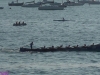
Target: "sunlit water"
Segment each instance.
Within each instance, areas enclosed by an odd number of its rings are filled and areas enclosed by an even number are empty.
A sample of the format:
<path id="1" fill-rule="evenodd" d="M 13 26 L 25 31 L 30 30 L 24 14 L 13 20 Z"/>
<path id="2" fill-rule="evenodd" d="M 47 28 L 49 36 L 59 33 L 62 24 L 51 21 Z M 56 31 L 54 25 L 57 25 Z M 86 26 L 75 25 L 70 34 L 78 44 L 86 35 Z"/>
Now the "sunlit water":
<path id="1" fill-rule="evenodd" d="M 90 45 L 93 43 L 98 44 L 96 43 L 100 43 L 100 5 L 90 5 L 86 4 L 82 6 L 69 6 L 63 10 L 53 10 L 55 11 L 50 10 L 46 11 L 38 10 L 38 8 L 31 8 L 17 7 L 15 6 L 10 9 L 10 6 L 8 6 L 8 2 L 11 2 L 11 0 L 0 0 L 0 6 L 3 6 L 4 8 L 2 11 L 0 8 L 0 71 L 9 71 L 9 75 L 99 75 L 100 69 L 100 53 L 98 52 L 59 52 L 51 53 L 53 52 L 45 53 L 35 53 L 31 54 L 30 52 L 22 53 L 19 52 L 19 48 L 22 47 L 29 47 L 30 42 L 34 41 L 34 48 L 38 48 L 44 46 L 48 47 L 53 45 L 56 46 L 62 45 L 65 46 L 71 45 L 72 46 L 77 45 L 81 46 L 85 44 Z M 13 26 L 13 25 L 16 21 L 25 22 L 28 24 L 25 26 Z M 62 22 L 52 21 L 58 19 L 62 19 L 63 17 L 68 20 L 73 20 L 71 21 Z M 61 2 L 60 0 L 58 1 Z"/>

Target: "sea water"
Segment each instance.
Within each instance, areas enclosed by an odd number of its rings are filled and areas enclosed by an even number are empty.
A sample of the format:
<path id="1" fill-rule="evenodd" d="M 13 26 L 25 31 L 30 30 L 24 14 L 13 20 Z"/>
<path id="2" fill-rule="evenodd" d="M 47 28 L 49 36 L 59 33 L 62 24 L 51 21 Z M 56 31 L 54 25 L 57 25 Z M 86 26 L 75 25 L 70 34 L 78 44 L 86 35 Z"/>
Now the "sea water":
<path id="1" fill-rule="evenodd" d="M 32 47 L 37 48 L 39 48 L 44 46 L 49 47 L 53 46 L 57 47 L 58 46 L 63 45 L 64 47 L 69 45 L 73 46 L 80 45 L 78 46 L 83 46 L 84 44 L 89 45 L 93 44 L 92 43 L 96 44 L 100 43 L 100 5 L 91 5 L 85 4 L 82 6 L 68 6 L 63 10 L 38 10 L 38 8 L 26 8 L 19 6 L 8 6 L 8 2 L 11 2 L 11 0 L 0 0 L 0 6 L 4 7 L 4 9 L 0 10 L 0 72 L 7 72 L 11 75 L 99 75 L 100 73 L 100 53 L 98 52 L 60 52 L 34 53 L 27 52 L 23 53 L 19 52 L 20 47 L 28 47 L 29 49 L 30 45 L 29 45 L 33 40 L 34 46 Z M 23 21 L 28 24 L 25 26 L 13 26 L 13 22 L 14 23 L 18 21 L 23 22 Z M 60 22 L 58 21 L 52 21 L 54 20 L 58 20 L 63 18 L 63 17 L 67 20 L 71 20 L 69 21 Z M 20 0 L 20 2 L 25 2 L 28 0 Z M 63 2 L 59 0 L 58 2 Z"/>

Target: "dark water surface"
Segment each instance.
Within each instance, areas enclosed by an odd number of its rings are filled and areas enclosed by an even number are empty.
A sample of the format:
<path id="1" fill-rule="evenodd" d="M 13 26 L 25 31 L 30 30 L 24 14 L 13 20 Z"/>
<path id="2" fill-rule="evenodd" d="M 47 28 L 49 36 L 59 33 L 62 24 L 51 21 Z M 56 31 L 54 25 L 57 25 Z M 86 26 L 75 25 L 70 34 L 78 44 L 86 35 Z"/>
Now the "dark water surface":
<path id="1" fill-rule="evenodd" d="M 0 6 L 3 6 L 4 8 L 2 11 L 0 8 L 0 71 L 9 71 L 9 75 L 99 75 L 100 69 L 100 61 L 99 56 L 100 58 L 100 53 L 96 52 L 95 53 L 91 52 L 62 52 L 50 53 L 52 52 L 46 53 L 34 53 L 32 54 L 28 52 L 26 53 L 20 53 L 19 50 L 20 47 L 29 47 L 30 42 L 34 41 L 34 47 L 37 48 L 44 46 L 48 47 L 53 45 L 56 46 L 62 45 L 65 46 L 69 45 L 73 46 L 79 44 L 77 45 L 81 46 L 85 44 L 90 45 L 93 43 L 98 44 L 96 43 L 100 43 L 100 5 L 90 5 L 86 4 L 82 6 L 69 6 L 63 10 L 53 10 L 55 11 L 50 10 L 46 11 L 38 10 L 38 8 L 24 8 L 19 6 L 19 7 L 14 6 L 9 9 L 8 2 L 11 2 L 11 0 L 0 0 Z M 12 25 L 17 21 L 24 22 L 28 23 L 27 24 L 26 26 L 21 26 L 17 27 Z M 74 21 L 58 22 L 52 20 L 58 19 L 62 19 L 63 17 L 68 20 L 72 20 Z M 61 2 L 60 0 L 58 1 Z"/>

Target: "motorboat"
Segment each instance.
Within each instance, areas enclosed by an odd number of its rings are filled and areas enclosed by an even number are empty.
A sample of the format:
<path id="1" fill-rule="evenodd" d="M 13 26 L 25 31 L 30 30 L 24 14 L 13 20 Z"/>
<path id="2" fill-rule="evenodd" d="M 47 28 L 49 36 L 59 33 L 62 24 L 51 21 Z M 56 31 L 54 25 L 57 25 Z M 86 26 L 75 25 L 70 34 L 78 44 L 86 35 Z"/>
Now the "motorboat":
<path id="1" fill-rule="evenodd" d="M 92 0 L 88 1 L 90 0 L 82 0 L 80 1 L 78 0 L 78 2 L 83 3 L 94 4 L 100 4 L 100 1 L 96 1 Z"/>
<path id="2" fill-rule="evenodd" d="M 53 1 L 55 0 L 52 1 L 43 0 L 43 2 L 41 3 L 53 5 L 57 5 L 61 7 L 68 7 L 62 3 L 64 2 L 61 3 L 55 2 Z"/>
<path id="3" fill-rule="evenodd" d="M 55 21 L 71 21 L 69 20 L 52 20 Z"/>
<path id="4" fill-rule="evenodd" d="M 22 7 L 39 7 L 42 3 L 43 2 L 39 2 L 35 3 L 35 1 L 30 1 L 32 2 L 27 2 L 22 5 Z"/>
<path id="5" fill-rule="evenodd" d="M 75 21 L 73 20 L 67 20 L 63 19 L 65 20 L 52 20 L 55 21 Z"/>
<path id="6" fill-rule="evenodd" d="M 55 21 L 68 21 L 70 20 L 65 20 L 64 18 L 61 20 L 52 20 Z"/>
<path id="7" fill-rule="evenodd" d="M 41 2 L 36 2 L 35 4 L 35 0 L 33 1 L 24 3 L 22 6 L 23 7 L 38 7 L 43 4 L 50 3 L 54 3 L 54 1 L 50 1 L 44 0 Z"/>
<path id="8" fill-rule="evenodd" d="M 43 0 L 42 4 L 43 3 L 45 4 L 48 3 L 54 3 L 54 0 L 52 1 Z"/>
<path id="9" fill-rule="evenodd" d="M 89 1 L 91 2 L 87 2 L 90 4 L 100 4 L 100 1 Z"/>
<path id="10" fill-rule="evenodd" d="M 8 3 L 9 6 L 22 6 L 24 4 L 22 3 L 15 3 L 11 2 L 13 3 Z"/>
<path id="11" fill-rule="evenodd" d="M 68 6 L 63 3 L 59 3 L 55 2 L 56 3 L 50 3 L 50 5 L 58 5 L 60 7 L 66 7 Z"/>
<path id="12" fill-rule="evenodd" d="M 42 5 L 37 8 L 40 10 L 64 10 L 64 7 L 59 7 L 61 6 L 56 5 L 44 4 L 46 5 Z"/>
<path id="13" fill-rule="evenodd" d="M 63 3 L 64 5 L 71 6 L 81 6 L 85 4 L 86 3 L 78 2 L 72 2 L 68 0 L 68 1 Z"/>
<path id="14" fill-rule="evenodd" d="M 0 7 L 0 9 L 4 9 L 4 7 Z"/>
<path id="15" fill-rule="evenodd" d="M 84 5 L 84 3 L 76 2 L 74 3 L 69 3 L 68 6 L 80 6 Z"/>
<path id="16" fill-rule="evenodd" d="M 79 3 L 88 3 L 92 1 L 86 0 L 82 0 L 80 1 L 78 0 Z"/>
<path id="17" fill-rule="evenodd" d="M 64 2 L 65 5 L 70 6 L 80 6 L 84 5 L 84 3 L 78 2 L 69 2 L 71 3 Z"/>
<path id="18" fill-rule="evenodd" d="M 75 21 L 73 20 L 67 20 L 63 18 L 64 19 L 58 20 L 52 20 L 55 21 Z"/>
<path id="19" fill-rule="evenodd" d="M 61 3 L 54 2 L 52 3 L 48 3 L 51 5 L 60 5 Z"/>
<path id="20" fill-rule="evenodd" d="M 10 6 L 22 6 L 24 3 L 25 2 L 19 3 L 18 0 L 16 2 L 12 1 L 12 2 L 7 4 Z"/>

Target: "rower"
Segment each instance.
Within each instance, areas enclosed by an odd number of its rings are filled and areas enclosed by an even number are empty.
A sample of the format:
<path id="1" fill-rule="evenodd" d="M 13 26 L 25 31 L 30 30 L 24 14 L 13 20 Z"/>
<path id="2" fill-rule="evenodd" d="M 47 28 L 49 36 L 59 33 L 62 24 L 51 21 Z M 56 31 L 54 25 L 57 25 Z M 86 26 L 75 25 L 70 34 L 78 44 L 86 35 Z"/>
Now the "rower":
<path id="1" fill-rule="evenodd" d="M 63 22 L 65 20 L 63 17 Z"/>
<path id="2" fill-rule="evenodd" d="M 75 46 L 78 47 L 78 46 L 79 45 Z"/>
<path id="3" fill-rule="evenodd" d="M 67 46 L 70 47 L 70 45 Z"/>
<path id="4" fill-rule="evenodd" d="M 19 24 L 20 26 L 20 22 L 19 20 Z"/>
<path id="5" fill-rule="evenodd" d="M 54 46 L 52 46 L 52 49 L 54 49 Z"/>
<path id="6" fill-rule="evenodd" d="M 45 49 L 47 47 L 44 46 L 43 48 Z"/>
<path id="7" fill-rule="evenodd" d="M 24 24 L 24 21 L 21 23 Z"/>
<path id="8" fill-rule="evenodd" d="M 94 42 L 92 45 L 94 46 Z"/>
<path id="9" fill-rule="evenodd" d="M 12 1 L 12 3 L 13 5 L 14 1 Z"/>
<path id="10" fill-rule="evenodd" d="M 84 44 L 84 47 L 86 47 L 86 44 Z"/>
<path id="11" fill-rule="evenodd" d="M 31 42 L 30 44 L 31 50 L 32 48 L 33 42 Z"/>

